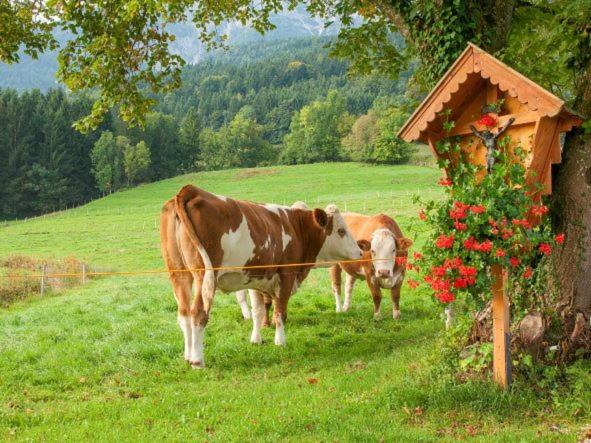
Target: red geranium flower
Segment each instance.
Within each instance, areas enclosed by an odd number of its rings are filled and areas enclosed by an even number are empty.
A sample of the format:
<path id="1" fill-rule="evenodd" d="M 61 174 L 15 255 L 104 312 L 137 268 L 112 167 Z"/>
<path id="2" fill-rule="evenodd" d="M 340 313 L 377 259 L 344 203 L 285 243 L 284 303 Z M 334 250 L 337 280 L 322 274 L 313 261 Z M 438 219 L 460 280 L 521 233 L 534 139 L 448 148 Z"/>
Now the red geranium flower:
<path id="1" fill-rule="evenodd" d="M 563 244 L 565 240 L 565 235 L 564 233 L 560 233 L 555 236 L 555 240 L 557 244 Z"/>
<path id="2" fill-rule="evenodd" d="M 462 219 L 466 218 L 467 215 L 465 211 L 463 210 L 453 209 L 449 211 L 449 217 L 455 220 Z"/>
<path id="3" fill-rule="evenodd" d="M 475 267 L 469 266 L 460 266 L 459 269 L 459 273 L 461 276 L 468 277 L 475 277 L 477 274 L 477 270 Z"/>
<path id="4" fill-rule="evenodd" d="M 502 231 L 502 239 L 505 240 L 509 239 L 510 238 L 514 235 L 514 233 L 513 231 L 509 229 L 503 228 Z"/>
<path id="5" fill-rule="evenodd" d="M 456 221 L 455 220 L 454 225 L 455 229 L 459 231 L 463 231 L 467 229 L 467 224 Z"/>
<path id="6" fill-rule="evenodd" d="M 551 253 L 552 249 L 549 243 L 541 243 L 539 246 L 539 252 L 543 253 L 544 255 L 549 256 Z"/>
<path id="7" fill-rule="evenodd" d="M 495 253 L 496 257 L 504 257 L 506 256 L 506 252 L 505 251 L 501 249 L 497 249 Z"/>
<path id="8" fill-rule="evenodd" d="M 423 255 L 417 252 L 414 252 L 413 257 L 417 261 L 422 259 L 423 257 Z"/>
<path id="9" fill-rule="evenodd" d="M 510 257 L 509 261 L 510 261 L 511 266 L 516 267 L 521 263 L 520 259 L 516 257 Z"/>
<path id="10" fill-rule="evenodd" d="M 477 119 L 477 124 L 490 128 L 494 127 L 497 123 L 497 119 L 496 115 L 491 113 L 487 113 L 487 114 L 482 115 L 480 119 L 478 121 Z"/>
<path id="11" fill-rule="evenodd" d="M 436 242 L 436 247 L 444 249 L 448 249 L 453 247 L 454 240 L 454 236 L 452 233 L 450 236 L 446 236 L 442 233 L 438 238 Z"/>
<path id="12" fill-rule="evenodd" d="M 401 266 L 406 264 L 407 262 L 407 256 L 399 256 L 401 257 L 396 257 L 395 260 L 396 265 L 397 265 Z"/>
<path id="13" fill-rule="evenodd" d="M 447 179 L 440 179 L 438 183 L 439 185 L 444 186 L 450 186 L 452 185 L 452 181 L 450 179 L 446 178 Z"/>
<path id="14" fill-rule="evenodd" d="M 442 266 L 436 266 L 432 268 L 432 273 L 435 275 L 440 277 L 445 275 L 446 271 L 446 268 Z"/>
<path id="15" fill-rule="evenodd" d="M 453 257 L 455 258 L 451 258 L 445 259 L 444 264 L 443 266 L 448 269 L 454 269 L 459 268 L 462 264 L 462 259 L 458 257 Z"/>
<path id="16" fill-rule="evenodd" d="M 449 303 L 453 302 L 455 298 L 454 294 L 450 291 L 440 291 L 442 292 L 438 292 L 434 295 L 443 303 Z"/>
<path id="17" fill-rule="evenodd" d="M 470 209 L 473 213 L 478 214 L 485 212 L 486 208 L 482 205 L 474 205 L 476 206 L 471 206 Z"/>
<path id="18" fill-rule="evenodd" d="M 420 283 L 417 281 L 412 279 L 408 279 L 407 282 L 408 286 L 414 289 L 418 287 Z"/>
<path id="19" fill-rule="evenodd" d="M 491 229 L 491 232 L 493 235 L 497 235 L 499 232 L 499 230 L 495 227 Z"/>
<path id="20" fill-rule="evenodd" d="M 491 252 L 493 244 L 492 243 L 490 240 L 487 240 L 483 242 L 478 246 L 478 250 L 482 252 Z"/>
<path id="21" fill-rule="evenodd" d="M 531 209 L 531 214 L 538 216 L 542 216 L 548 212 L 549 210 L 550 209 L 546 206 L 544 205 L 540 205 L 538 206 L 533 206 Z"/>
<path id="22" fill-rule="evenodd" d="M 463 277 L 461 277 L 455 279 L 453 284 L 454 288 L 458 289 L 462 289 L 467 287 L 468 285 L 468 279 Z"/>
<path id="23" fill-rule="evenodd" d="M 464 242 L 464 247 L 469 250 L 476 250 L 478 244 L 477 243 L 473 236 L 471 236 L 466 240 Z"/>
<path id="24" fill-rule="evenodd" d="M 426 219 L 426 215 L 424 211 L 425 210 L 420 210 L 418 216 L 420 220 L 425 221 Z"/>
<path id="25" fill-rule="evenodd" d="M 533 272 L 532 268 L 528 266 L 525 271 L 523 275 L 525 279 L 529 279 L 532 276 Z"/>

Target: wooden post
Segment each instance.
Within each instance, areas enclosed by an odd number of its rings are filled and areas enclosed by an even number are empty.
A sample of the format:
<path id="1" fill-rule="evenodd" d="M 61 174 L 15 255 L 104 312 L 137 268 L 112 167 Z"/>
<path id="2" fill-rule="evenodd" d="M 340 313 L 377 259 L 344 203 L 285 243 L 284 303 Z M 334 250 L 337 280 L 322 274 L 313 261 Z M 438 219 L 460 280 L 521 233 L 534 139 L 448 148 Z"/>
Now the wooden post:
<path id="1" fill-rule="evenodd" d="M 47 265 L 45 263 L 42 268 L 41 283 L 40 291 L 40 295 L 43 296 L 45 291 L 45 287 L 46 283 L 45 278 Z"/>
<path id="2" fill-rule="evenodd" d="M 82 284 L 86 284 L 87 282 L 86 269 L 86 265 L 84 262 L 82 265 Z"/>
<path id="3" fill-rule="evenodd" d="M 506 279 L 506 273 L 501 266 L 495 265 L 491 270 L 493 278 L 492 293 L 493 298 L 492 303 L 493 327 L 493 377 L 496 383 L 505 389 L 511 385 L 511 362 L 510 347 L 511 343 L 510 330 L 510 319 L 509 302 L 504 290 Z"/>

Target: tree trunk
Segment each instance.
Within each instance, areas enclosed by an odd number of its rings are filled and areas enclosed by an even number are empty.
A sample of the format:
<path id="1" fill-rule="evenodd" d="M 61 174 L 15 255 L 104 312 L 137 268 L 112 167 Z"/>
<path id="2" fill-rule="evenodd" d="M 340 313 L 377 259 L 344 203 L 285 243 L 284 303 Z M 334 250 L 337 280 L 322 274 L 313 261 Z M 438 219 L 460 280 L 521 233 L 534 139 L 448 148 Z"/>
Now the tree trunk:
<path id="1" fill-rule="evenodd" d="M 563 162 L 557 167 L 553 178 L 554 188 L 553 193 L 554 197 L 553 220 L 556 231 L 566 233 L 565 245 L 555 255 L 556 275 L 559 285 L 559 299 L 557 305 L 557 311 L 564 325 L 562 348 L 563 356 L 567 357 L 573 350 L 583 348 L 591 351 L 591 175 L 591 134 L 586 134 L 579 128 L 567 135 L 563 151 Z M 574 108 L 588 118 L 591 113 L 591 62 L 577 80 L 577 93 Z"/>

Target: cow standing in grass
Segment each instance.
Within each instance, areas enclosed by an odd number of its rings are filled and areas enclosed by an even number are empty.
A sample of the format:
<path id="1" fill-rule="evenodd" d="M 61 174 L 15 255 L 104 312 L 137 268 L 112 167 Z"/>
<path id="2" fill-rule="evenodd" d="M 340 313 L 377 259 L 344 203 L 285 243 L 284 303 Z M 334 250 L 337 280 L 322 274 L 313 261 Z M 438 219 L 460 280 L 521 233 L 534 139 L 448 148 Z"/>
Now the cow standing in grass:
<path id="1" fill-rule="evenodd" d="M 312 263 L 325 260 L 360 259 L 362 254 L 336 206 L 330 205 L 325 209 L 304 210 L 269 204 L 260 204 L 218 196 L 187 184 L 175 197 L 164 204 L 161 215 L 161 247 L 178 306 L 178 321 L 184 336 L 185 358 L 195 368 L 204 367 L 204 333 L 217 289 L 228 292 L 244 289 L 253 289 L 272 295 L 275 302 L 274 322 L 276 327 L 275 345 L 285 345 L 284 327 L 287 316 L 287 306 L 289 299 L 309 273 L 311 265 L 288 267 L 277 266 L 293 263 Z M 261 343 L 260 329 L 264 313 L 263 296 L 259 291 L 253 299 L 253 328 L 250 342 Z M 194 286 L 193 301 L 190 296 Z"/>
<path id="2" fill-rule="evenodd" d="M 341 263 L 332 267 L 330 273 L 337 312 L 346 312 L 350 307 L 352 292 L 356 279 L 364 279 L 369 287 L 374 303 L 374 319 L 381 319 L 381 289 L 390 289 L 393 306 L 392 316 L 396 320 L 400 314 L 399 302 L 401 289 L 405 272 L 405 260 L 396 260 L 396 258 L 407 257 L 408 249 L 412 244 L 412 240 L 405 238 L 396 222 L 388 216 L 383 214 L 369 216 L 353 213 L 344 213 L 343 217 L 356 240 L 361 244 L 365 244 L 363 258 L 368 261 L 359 263 Z M 344 302 L 341 308 L 341 270 L 346 272 L 345 297 Z"/>
<path id="3" fill-rule="evenodd" d="M 251 312 L 247 300 L 247 290 L 241 290 L 236 292 L 236 298 L 242 312 L 243 319 L 247 320 L 251 318 Z M 270 326 L 269 312 L 273 299 L 271 295 L 265 293 L 261 293 L 264 301 L 265 313 L 262 322 L 262 326 Z M 298 209 L 308 210 L 309 208 L 305 202 L 301 201 L 297 201 L 292 204 L 291 208 Z M 252 290 L 248 290 L 251 300 L 251 306 L 253 297 L 258 297 L 261 295 L 256 293 L 258 291 L 250 289 Z"/>

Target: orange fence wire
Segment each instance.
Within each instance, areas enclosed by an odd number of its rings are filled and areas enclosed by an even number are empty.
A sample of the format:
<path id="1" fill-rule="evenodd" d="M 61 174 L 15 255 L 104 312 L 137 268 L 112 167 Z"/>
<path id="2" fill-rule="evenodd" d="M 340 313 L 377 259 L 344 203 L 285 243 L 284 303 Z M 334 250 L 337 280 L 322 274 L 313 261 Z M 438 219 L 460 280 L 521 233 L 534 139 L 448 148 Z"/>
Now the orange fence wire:
<path id="1" fill-rule="evenodd" d="M 166 269 L 160 269 L 137 271 L 107 271 L 97 272 L 75 273 L 34 274 L 22 274 L 9 276 L 7 275 L 0 275 L 0 279 L 3 278 L 60 278 L 72 277 L 112 276 L 145 275 L 167 273 L 178 273 L 189 272 L 233 270 L 257 269 L 274 268 L 283 268 L 303 266 L 311 266 L 332 265 L 340 263 L 363 263 L 381 261 L 385 261 L 389 259 L 356 259 L 352 260 L 339 260 L 299 263 L 275 264 L 267 265 L 231 266 L 223 266 L 207 268 L 183 269 L 170 270 Z"/>

